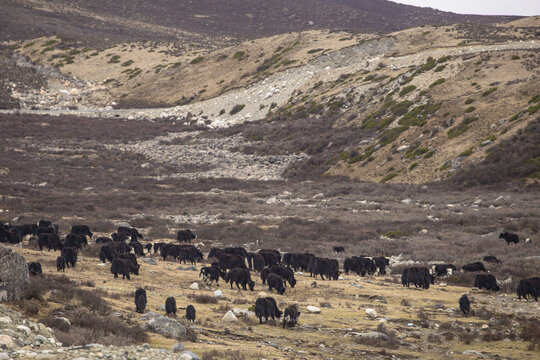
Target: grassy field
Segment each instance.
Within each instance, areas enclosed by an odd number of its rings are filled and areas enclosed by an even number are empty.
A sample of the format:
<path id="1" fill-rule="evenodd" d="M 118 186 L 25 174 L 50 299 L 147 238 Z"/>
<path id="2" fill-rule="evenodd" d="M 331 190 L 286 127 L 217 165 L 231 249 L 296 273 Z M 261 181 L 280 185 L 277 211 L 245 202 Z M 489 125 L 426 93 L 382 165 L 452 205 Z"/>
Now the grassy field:
<path id="1" fill-rule="evenodd" d="M 463 351 L 473 349 L 489 355 L 510 358 L 534 359 L 538 354 L 528 349 L 528 342 L 517 341 L 522 323 L 539 312 L 538 302 L 517 302 L 513 294 L 491 294 L 481 291 L 473 291 L 468 287 L 433 285 L 429 290 L 405 289 L 399 282 L 399 275 L 392 275 L 360 278 L 355 275 L 344 275 L 344 281 L 317 281 L 305 275 L 297 275 L 298 283 L 294 289 L 288 288 L 284 295 L 272 294 L 282 309 L 294 302 L 298 302 L 301 313 L 298 328 L 283 330 L 279 324 L 259 324 L 255 317 L 242 318 L 236 323 L 224 323 L 220 320 L 228 310 L 234 308 L 247 309 L 253 305 L 259 292 L 268 290 L 254 272 L 253 277 L 257 285 L 254 292 L 233 290 L 221 281 L 219 286 L 205 286 L 198 277 L 198 271 L 177 270 L 178 263 L 162 260 L 154 255 L 157 265 L 141 262 L 140 276 L 133 276 L 131 281 L 115 279 L 109 271 L 109 264 L 103 266 L 96 257 L 83 255 L 75 268 L 65 271 L 68 277 L 79 282 L 82 288 L 94 291 L 103 290 L 104 297 L 114 310 L 136 323 L 139 315 L 135 313 L 133 292 L 140 286 L 146 288 L 148 295 L 147 310 L 164 314 L 160 309 L 169 295 L 176 298 L 179 316 L 183 316 L 185 307 L 191 303 L 197 308 L 197 319 L 194 326 L 198 340 L 185 342 L 186 348 L 203 355 L 226 358 L 357 358 L 361 355 L 382 358 L 388 357 L 437 359 L 443 356 L 463 358 Z M 40 261 L 44 266 L 44 275 L 57 276 L 54 264 L 57 254 L 26 248 L 16 249 L 29 261 Z M 475 316 L 463 317 L 459 312 L 457 301 L 464 292 L 470 295 Z M 363 340 L 347 335 L 353 332 L 365 332 L 381 331 L 389 335 L 389 340 Z M 37 317 L 45 317 L 54 309 L 65 307 L 65 303 L 56 303 L 45 295 Z M 178 341 L 151 333 L 149 342 L 151 346 L 168 348 Z M 200 294 L 212 296 L 215 289 L 223 290 L 223 297 L 216 303 L 198 303 Z M 323 309 L 320 314 L 309 314 L 306 308 L 309 304 Z M 376 309 L 378 319 L 369 319 L 364 311 L 368 308 Z M 188 289 L 193 282 L 200 282 L 200 290 Z"/>

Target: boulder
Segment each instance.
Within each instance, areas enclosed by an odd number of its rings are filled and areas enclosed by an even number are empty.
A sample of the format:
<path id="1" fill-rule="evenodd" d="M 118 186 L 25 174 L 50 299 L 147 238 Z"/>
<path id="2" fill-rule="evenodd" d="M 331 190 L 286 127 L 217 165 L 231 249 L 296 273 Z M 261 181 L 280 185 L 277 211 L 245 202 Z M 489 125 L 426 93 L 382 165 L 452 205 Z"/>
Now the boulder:
<path id="1" fill-rule="evenodd" d="M 187 350 L 181 353 L 180 358 L 182 360 L 200 360 L 200 359 L 197 355 L 190 351 L 187 351 Z"/>
<path id="2" fill-rule="evenodd" d="M 313 306 L 309 305 L 311 306 L 307 306 L 307 308 L 308 312 L 312 313 L 317 314 L 321 313 L 321 309 L 317 307 Z"/>
<path id="3" fill-rule="evenodd" d="M 231 310 L 229 310 L 224 316 L 222 319 L 223 322 L 237 322 L 238 320 L 237 318 Z"/>
<path id="4" fill-rule="evenodd" d="M 15 347 L 15 344 L 12 339 L 9 335 L 0 335 L 0 347 L 4 347 L 11 348 Z"/>
<path id="5" fill-rule="evenodd" d="M 462 353 L 465 355 L 470 355 L 483 358 L 483 359 L 487 359 L 488 357 L 488 356 L 478 351 L 474 350 L 466 350 Z"/>
<path id="6" fill-rule="evenodd" d="M 388 335 L 378 332 L 368 332 L 364 333 L 354 332 L 350 332 L 345 335 L 345 336 L 352 337 L 367 339 L 388 339 Z"/>
<path id="7" fill-rule="evenodd" d="M 246 309 L 237 308 L 233 308 L 232 310 L 235 316 L 245 317 L 246 318 L 250 316 L 255 316 L 255 313 Z"/>
<path id="8" fill-rule="evenodd" d="M 154 258 L 144 257 L 140 258 L 142 261 L 151 265 L 157 265 L 157 263 Z"/>
<path id="9" fill-rule="evenodd" d="M 28 267 L 26 262 L 23 256 L 17 253 L 13 252 L 13 250 L 0 244 L 0 301 L 12 301 L 21 299 L 24 293 L 24 292 L 30 281 Z"/>
<path id="10" fill-rule="evenodd" d="M 223 294 L 221 290 L 216 290 L 216 292 L 215 290 L 213 294 L 214 296 L 214 297 L 218 298 L 223 296 Z"/>
<path id="11" fill-rule="evenodd" d="M 176 344 L 172 346 L 171 351 L 176 352 L 180 352 L 185 350 L 185 348 L 183 344 L 181 343 L 176 343 Z"/>
<path id="12" fill-rule="evenodd" d="M 0 317 L 0 324 L 5 324 L 12 323 L 12 321 L 10 317 L 8 316 L 3 316 L 5 317 Z"/>
<path id="13" fill-rule="evenodd" d="M 158 316 L 151 319 L 145 323 L 141 326 L 143 330 L 148 331 L 155 332 L 160 334 L 166 337 L 184 340 L 187 334 L 186 328 L 181 323 L 176 320 L 166 317 L 162 316 Z"/>
<path id="14" fill-rule="evenodd" d="M 199 287 L 198 283 L 195 282 L 193 283 L 189 286 L 190 289 L 197 290 L 199 289 Z"/>
<path id="15" fill-rule="evenodd" d="M 377 318 L 377 313 L 375 309 L 371 309 L 369 308 L 367 309 L 366 310 L 366 314 L 369 318 L 373 319 Z"/>

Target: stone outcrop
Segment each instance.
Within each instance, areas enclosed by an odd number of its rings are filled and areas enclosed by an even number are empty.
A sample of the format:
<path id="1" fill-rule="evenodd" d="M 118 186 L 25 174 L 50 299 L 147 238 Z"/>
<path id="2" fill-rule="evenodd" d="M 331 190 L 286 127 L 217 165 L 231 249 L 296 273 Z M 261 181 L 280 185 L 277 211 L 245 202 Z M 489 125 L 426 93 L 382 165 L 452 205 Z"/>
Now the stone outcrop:
<path id="1" fill-rule="evenodd" d="M 30 281 L 28 267 L 26 262 L 23 256 L 14 252 L 6 246 L 0 245 L 0 301 L 8 301 L 19 300 L 23 295 L 26 288 Z"/>

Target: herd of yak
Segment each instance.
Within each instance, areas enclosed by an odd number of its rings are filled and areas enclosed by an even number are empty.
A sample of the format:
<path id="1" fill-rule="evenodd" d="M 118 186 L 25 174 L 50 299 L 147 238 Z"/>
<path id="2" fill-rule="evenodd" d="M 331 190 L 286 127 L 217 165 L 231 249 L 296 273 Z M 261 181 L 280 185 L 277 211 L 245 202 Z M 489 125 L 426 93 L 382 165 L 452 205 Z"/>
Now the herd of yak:
<path id="1" fill-rule="evenodd" d="M 311 253 L 284 253 L 271 249 L 263 249 L 256 252 L 248 252 L 244 247 L 230 247 L 222 248 L 214 247 L 209 250 L 208 259 L 214 259 L 210 266 L 202 267 L 199 275 L 203 280 L 218 283 L 220 277 L 233 288 L 233 283 L 239 289 L 254 291 L 255 282 L 251 279 L 251 271 L 258 271 L 263 284 L 267 285 L 269 291 L 275 290 L 280 295 L 285 294 L 287 283 L 293 289 L 296 283 L 294 275 L 297 271 L 309 272 L 312 277 L 331 280 L 338 280 L 341 274 L 338 260 L 318 257 Z M 190 242 L 197 237 L 189 230 L 179 230 L 177 234 L 177 243 L 142 243 L 143 236 L 135 227 L 119 226 L 116 232 L 109 237 L 98 237 L 94 240 L 96 244 L 100 244 L 99 258 L 102 263 L 111 262 L 110 270 L 116 279 L 121 274 L 123 279 L 130 279 L 130 274 L 138 275 L 140 266 L 136 258 L 152 252 L 159 253 L 163 259 L 172 258 L 181 262 L 195 264 L 204 260 L 204 254 Z M 93 239 L 93 234 L 87 225 L 73 225 L 69 234 L 61 238 L 58 225 L 46 220 L 40 220 L 37 224 L 13 225 L 0 223 L 0 242 L 18 244 L 27 235 L 37 238 L 37 247 L 61 252 L 57 260 L 57 271 L 65 271 L 66 267 L 75 267 L 79 250 L 88 244 L 88 239 Z M 401 280 L 403 287 L 413 285 L 417 288 L 428 289 L 434 282 L 436 276 L 446 276 L 457 270 L 454 264 L 438 264 L 430 267 L 408 267 L 403 270 Z M 274 297 L 261 297 L 256 300 L 255 313 L 261 324 L 263 318 L 280 318 L 283 314 L 283 327 L 296 325 L 300 313 L 296 305 L 289 306 L 284 313 L 280 311 Z M 349 257 L 344 260 L 343 267 L 345 273 L 352 271 L 362 276 L 371 275 L 386 274 L 386 268 L 390 263 L 387 257 L 370 257 L 362 255 Z M 467 272 L 484 272 L 476 275 L 474 287 L 494 291 L 500 290 L 495 277 L 488 273 L 483 263 L 480 261 L 462 266 L 461 270 Z M 517 287 L 517 295 L 528 300 L 530 294 L 537 302 L 540 295 L 540 277 L 521 280 Z M 136 312 L 143 313 L 146 306 L 146 291 L 140 287 L 135 293 Z M 174 297 L 168 297 L 165 304 L 167 315 L 176 316 L 176 303 Z M 466 316 L 470 310 L 470 300 L 464 294 L 459 301 L 460 308 Z M 37 262 L 28 263 L 29 272 L 33 275 L 42 274 L 41 264 Z M 503 233 L 499 236 L 508 243 L 519 243 L 519 237 L 515 234 Z M 194 321 L 196 312 L 194 306 L 190 305 L 186 309 L 186 319 Z M 484 256 L 483 261 L 493 263 L 501 263 L 495 256 Z M 344 246 L 334 246 L 334 252 L 345 252 Z"/>

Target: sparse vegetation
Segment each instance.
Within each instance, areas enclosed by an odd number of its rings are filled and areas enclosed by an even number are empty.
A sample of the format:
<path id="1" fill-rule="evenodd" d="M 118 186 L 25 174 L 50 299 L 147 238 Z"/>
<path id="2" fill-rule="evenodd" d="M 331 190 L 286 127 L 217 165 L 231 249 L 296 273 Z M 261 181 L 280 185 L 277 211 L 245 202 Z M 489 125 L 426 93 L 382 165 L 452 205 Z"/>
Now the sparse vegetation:
<path id="1" fill-rule="evenodd" d="M 417 88 L 416 87 L 415 85 L 409 85 L 401 89 L 401 91 L 399 93 L 400 96 L 404 96 L 413 91 Z"/>
<path id="2" fill-rule="evenodd" d="M 447 133 L 448 138 L 451 139 L 455 138 L 463 134 L 469 130 L 469 126 L 468 125 L 478 120 L 478 118 L 476 117 L 469 117 L 465 119 L 459 124 L 459 125 L 449 130 Z"/>
<path id="3" fill-rule="evenodd" d="M 497 90 L 497 87 L 493 87 L 487 90 L 482 93 L 482 96 L 487 96 L 491 94 L 492 93 Z"/>
<path id="4" fill-rule="evenodd" d="M 243 110 L 245 106 L 245 104 L 237 104 L 230 110 L 229 114 L 232 115 L 236 114 Z"/>
<path id="5" fill-rule="evenodd" d="M 440 78 L 436 80 L 436 81 L 429 85 L 429 88 L 434 88 L 434 87 L 444 83 L 447 80 L 443 78 Z"/>
<path id="6" fill-rule="evenodd" d="M 193 65 L 198 64 L 204 61 L 204 57 L 203 56 L 199 56 L 195 58 L 190 61 L 190 64 Z"/>

